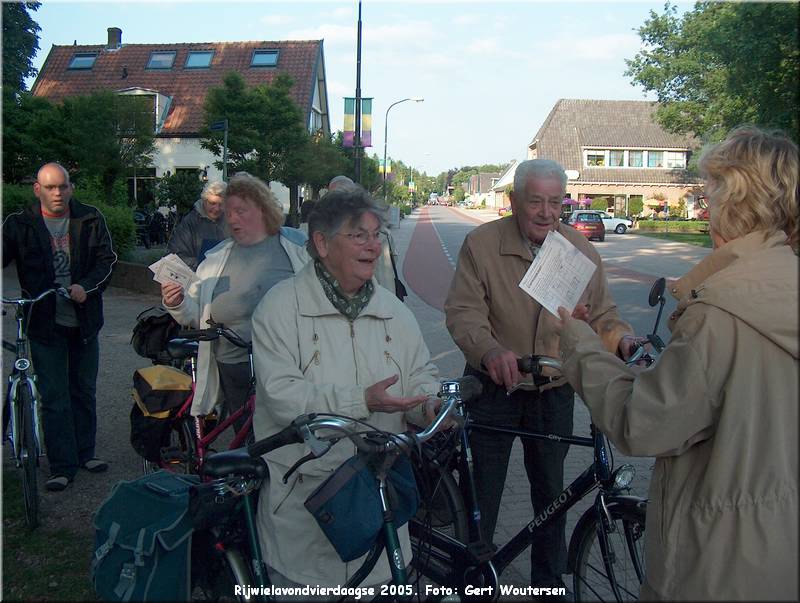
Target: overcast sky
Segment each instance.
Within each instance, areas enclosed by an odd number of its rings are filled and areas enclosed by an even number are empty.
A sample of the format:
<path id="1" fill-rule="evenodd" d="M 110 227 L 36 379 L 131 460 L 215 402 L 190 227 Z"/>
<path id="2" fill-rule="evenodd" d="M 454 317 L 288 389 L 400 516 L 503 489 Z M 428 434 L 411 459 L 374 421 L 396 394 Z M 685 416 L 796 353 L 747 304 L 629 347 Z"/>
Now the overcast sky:
<path id="1" fill-rule="evenodd" d="M 424 103 L 407 102 L 390 109 L 387 154 L 434 175 L 449 168 L 524 159 L 527 146 L 558 98 L 653 100 L 624 76 L 626 58 L 632 58 L 641 46 L 636 30 L 647 19 L 650 10 L 663 12 L 663 1 L 597 2 L 439 2 L 406 0 L 399 2 L 364 0 L 362 4 L 362 97 L 373 97 L 373 147 L 365 151 L 383 156 L 385 112 L 390 103 L 407 97 L 423 96 Z M 69 2 L 46 0 L 33 17 L 41 27 L 40 50 L 33 62 L 37 68 L 42 65 L 52 44 L 105 44 L 108 27 L 121 27 L 123 43 L 162 43 L 260 40 L 323 39 L 332 131 L 343 128 L 343 96 L 355 96 L 357 1 L 160 2 Z M 693 4 L 680 2 L 681 10 L 688 10 Z"/>

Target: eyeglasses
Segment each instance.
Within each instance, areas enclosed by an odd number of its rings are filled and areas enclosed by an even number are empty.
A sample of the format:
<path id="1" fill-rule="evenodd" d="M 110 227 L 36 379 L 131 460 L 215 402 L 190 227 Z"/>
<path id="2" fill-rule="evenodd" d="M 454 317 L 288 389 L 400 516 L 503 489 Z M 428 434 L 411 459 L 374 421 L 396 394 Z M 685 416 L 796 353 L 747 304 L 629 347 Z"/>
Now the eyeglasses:
<path id="1" fill-rule="evenodd" d="M 355 233 L 335 233 L 338 235 L 345 236 L 358 247 L 366 245 L 370 241 L 374 239 L 380 242 L 380 236 L 385 233 L 382 231 L 369 232 L 367 231 L 361 230 Z"/>

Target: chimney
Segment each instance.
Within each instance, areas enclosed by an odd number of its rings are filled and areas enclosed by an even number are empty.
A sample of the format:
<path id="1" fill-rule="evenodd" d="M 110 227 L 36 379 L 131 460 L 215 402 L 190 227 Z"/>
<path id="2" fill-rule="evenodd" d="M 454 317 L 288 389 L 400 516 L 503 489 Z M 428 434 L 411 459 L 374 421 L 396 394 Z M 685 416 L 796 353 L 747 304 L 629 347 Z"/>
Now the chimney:
<path id="1" fill-rule="evenodd" d="M 107 49 L 112 50 L 117 49 L 121 47 L 122 29 L 115 27 L 109 27 L 107 30 L 108 34 L 108 38 Z"/>

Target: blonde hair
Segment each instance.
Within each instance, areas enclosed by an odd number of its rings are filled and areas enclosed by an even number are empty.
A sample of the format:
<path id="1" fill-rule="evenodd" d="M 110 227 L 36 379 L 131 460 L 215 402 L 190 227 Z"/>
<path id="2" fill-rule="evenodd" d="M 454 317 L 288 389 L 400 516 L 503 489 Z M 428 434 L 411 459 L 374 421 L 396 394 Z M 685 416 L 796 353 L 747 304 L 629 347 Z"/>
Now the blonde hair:
<path id="1" fill-rule="evenodd" d="M 712 229 L 727 242 L 753 232 L 764 231 L 765 237 L 781 231 L 786 234 L 792 247 L 796 250 L 798 242 L 798 146 L 781 131 L 768 131 L 752 126 L 744 126 L 732 130 L 724 141 L 704 150 L 699 162 L 701 174 L 706 181 L 706 192 L 708 196 Z"/>
<path id="2" fill-rule="evenodd" d="M 225 199 L 235 196 L 248 200 L 261 209 L 267 233 L 272 236 L 278 232 L 284 221 L 283 209 L 274 194 L 263 181 L 246 172 L 238 172 L 229 181 L 225 190 Z"/>

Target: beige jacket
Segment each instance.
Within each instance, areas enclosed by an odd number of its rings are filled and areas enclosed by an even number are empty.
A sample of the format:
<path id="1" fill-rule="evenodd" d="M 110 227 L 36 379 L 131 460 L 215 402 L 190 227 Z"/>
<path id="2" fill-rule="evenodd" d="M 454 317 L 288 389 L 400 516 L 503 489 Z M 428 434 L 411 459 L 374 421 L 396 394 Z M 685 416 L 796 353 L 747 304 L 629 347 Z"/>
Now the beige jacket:
<path id="1" fill-rule="evenodd" d="M 672 323 L 672 338 L 656 364 L 647 370 L 629 368 L 605 351 L 587 325 L 573 319 L 565 326 L 561 341 L 565 373 L 589 408 L 594 422 L 624 454 L 658 457 L 651 481 L 646 530 L 646 581 L 642 589 L 642 600 L 798 600 L 798 258 L 791 252 L 782 233 L 766 239 L 758 232 L 730 242 L 712 253 L 672 287 L 681 298 Z"/>
<path id="2" fill-rule="evenodd" d="M 401 433 L 407 427 L 401 413 L 371 413 L 365 404 L 365 388 L 392 375 L 399 375 L 399 381 L 387 390 L 396 397 L 438 393 L 437 369 L 431 362 L 417 322 L 406 306 L 385 289 L 378 287 L 368 305 L 352 324 L 334 308 L 323 292 L 311 261 L 297 276 L 280 283 L 264 296 L 253 315 L 253 343 L 257 390 L 254 430 L 257 439 L 277 432 L 302 413 L 329 412 L 364 420 L 382 430 Z M 308 495 L 340 465 L 355 453 L 354 444 L 343 440 L 322 458 L 306 463 L 283 484 L 282 477 L 296 461 L 309 452 L 304 444 L 290 445 L 266 455 L 272 479 L 263 487 L 258 508 L 258 528 L 267 563 L 294 582 L 332 586 L 344 584 L 361 565 L 364 559 L 343 563 L 303 504 Z M 385 554 L 363 584 L 376 584 L 391 578 Z M 406 527 L 399 530 L 406 563 L 410 562 L 410 545 Z"/>
<path id="3" fill-rule="evenodd" d="M 499 346 L 512 351 L 518 355 L 535 354 L 557 357 L 559 344 L 558 317 L 551 314 L 520 288 L 519 284 L 533 260 L 529 245 L 520 232 L 514 217 L 509 216 L 485 224 L 472 231 L 466 238 L 459 253 L 458 266 L 445 303 L 446 325 L 455 342 L 464 354 L 470 366 L 480 370 L 482 357 L 490 350 Z M 623 334 L 632 333 L 631 327 L 619 318 L 608 288 L 607 280 L 600 256 L 585 236 L 569 226 L 560 223 L 557 230 L 598 267 L 580 300 L 590 305 L 591 326 L 602 336 L 607 349 L 615 351 Z M 564 384 L 566 380 L 559 380 L 555 385 Z"/>

